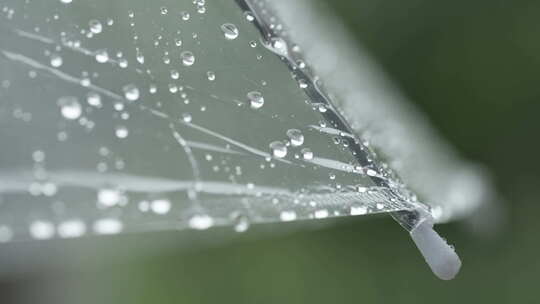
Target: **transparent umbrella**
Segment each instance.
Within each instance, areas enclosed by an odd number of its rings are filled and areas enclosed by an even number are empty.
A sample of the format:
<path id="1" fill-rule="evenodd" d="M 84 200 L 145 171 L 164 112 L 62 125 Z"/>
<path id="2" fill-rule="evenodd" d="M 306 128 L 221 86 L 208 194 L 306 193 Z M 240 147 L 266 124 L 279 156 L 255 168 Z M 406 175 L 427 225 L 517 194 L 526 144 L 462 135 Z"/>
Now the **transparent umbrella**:
<path id="1" fill-rule="evenodd" d="M 8 1 L 3 4 L 0 22 L 0 242 L 24 241 L 165 230 L 203 230 L 216 226 L 232 226 L 236 232 L 244 232 L 250 225 L 388 212 L 409 232 L 434 272 L 443 279 L 453 278 L 461 264 L 451 247 L 432 230 L 433 223 L 470 215 L 491 191 L 480 171 L 460 161 L 430 129 L 421 117 L 386 84 L 366 56 L 350 48 L 341 29 L 302 1 L 161 1 L 150 5 L 143 1 L 92 2 L 59 0 L 34 2 Z"/>

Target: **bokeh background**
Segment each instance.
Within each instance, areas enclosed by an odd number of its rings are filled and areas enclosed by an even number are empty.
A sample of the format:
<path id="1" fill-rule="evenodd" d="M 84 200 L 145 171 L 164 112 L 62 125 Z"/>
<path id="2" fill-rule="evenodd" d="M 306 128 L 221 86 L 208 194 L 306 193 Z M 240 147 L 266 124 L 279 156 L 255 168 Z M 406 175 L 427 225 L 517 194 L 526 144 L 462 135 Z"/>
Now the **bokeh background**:
<path id="1" fill-rule="evenodd" d="M 463 222 L 441 225 L 436 228 L 455 245 L 463 261 L 462 271 L 454 281 L 439 281 L 430 271 L 415 247 L 402 228 L 386 215 L 334 221 L 331 225 L 282 234 L 261 236 L 265 227 L 253 229 L 224 243 L 187 250 L 174 247 L 145 254 L 137 254 L 141 247 L 150 246 L 155 242 L 175 242 L 176 236 L 171 233 L 147 234 L 145 238 L 111 238 L 105 242 L 124 242 L 128 248 L 109 261 L 101 260 L 102 253 L 93 253 L 93 245 L 85 245 L 86 255 L 66 267 L 29 269 L 0 281 L 0 303 L 382 303 L 537 303 L 540 272 L 539 206 L 540 182 L 540 1 L 467 0 L 414 0 L 402 1 L 380 0 L 326 0 L 329 8 L 335 11 L 350 29 L 354 36 L 382 66 L 406 96 L 425 112 L 439 131 L 456 146 L 463 156 L 483 164 L 491 171 L 504 203 L 505 218 L 499 224 L 500 229 L 490 236 L 473 233 Z M 71 247 L 62 244 L 58 250 L 69 251 Z"/>

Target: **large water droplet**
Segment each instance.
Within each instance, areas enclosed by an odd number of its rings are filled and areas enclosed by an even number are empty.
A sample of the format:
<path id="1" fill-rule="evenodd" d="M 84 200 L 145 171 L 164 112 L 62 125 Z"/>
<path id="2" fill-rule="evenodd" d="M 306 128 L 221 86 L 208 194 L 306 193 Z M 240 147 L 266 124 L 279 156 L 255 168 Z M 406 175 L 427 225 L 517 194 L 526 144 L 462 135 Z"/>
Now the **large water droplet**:
<path id="1" fill-rule="evenodd" d="M 188 51 L 183 51 L 180 55 L 182 62 L 183 65 L 185 66 L 189 66 L 193 65 L 195 61 L 195 57 L 192 52 Z"/>
<path id="2" fill-rule="evenodd" d="M 226 39 L 231 40 L 233 40 L 237 38 L 239 34 L 238 28 L 233 24 L 229 23 L 226 23 L 221 25 L 221 29 Z"/>

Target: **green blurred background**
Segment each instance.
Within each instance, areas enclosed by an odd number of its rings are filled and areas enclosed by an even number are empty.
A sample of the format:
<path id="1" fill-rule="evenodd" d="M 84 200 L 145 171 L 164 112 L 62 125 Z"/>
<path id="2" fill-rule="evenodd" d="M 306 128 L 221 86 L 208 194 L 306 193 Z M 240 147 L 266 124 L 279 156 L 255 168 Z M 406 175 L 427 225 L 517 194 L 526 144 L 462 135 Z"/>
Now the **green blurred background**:
<path id="1" fill-rule="evenodd" d="M 18 275 L 0 282 L 0 303 L 350 303 L 538 303 L 537 287 L 540 276 L 539 204 L 540 184 L 539 140 L 540 122 L 540 1 L 460 0 L 410 0 L 406 1 L 372 0 L 352 1 L 326 0 L 349 27 L 357 39 L 383 67 L 408 98 L 425 111 L 442 134 L 452 142 L 464 156 L 483 164 L 493 173 L 496 184 L 505 200 L 505 219 L 496 235 L 482 236 L 474 234 L 462 223 L 442 225 L 436 228 L 455 245 L 463 261 L 462 271 L 454 281 L 439 281 L 430 271 L 412 242 L 400 226 L 387 216 L 339 220 L 327 227 L 264 237 L 255 228 L 225 244 L 191 250 L 176 249 L 103 263 L 83 263 L 72 270 L 42 270 Z M 162 237 L 148 233 L 147 238 Z"/>

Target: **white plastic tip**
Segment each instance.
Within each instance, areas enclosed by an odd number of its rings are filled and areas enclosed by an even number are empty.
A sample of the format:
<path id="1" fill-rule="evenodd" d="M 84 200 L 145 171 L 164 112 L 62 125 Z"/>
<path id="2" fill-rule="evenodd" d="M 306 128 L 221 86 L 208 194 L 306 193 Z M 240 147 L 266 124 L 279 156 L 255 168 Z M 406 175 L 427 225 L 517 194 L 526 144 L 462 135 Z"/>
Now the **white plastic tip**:
<path id="1" fill-rule="evenodd" d="M 431 269 L 437 277 L 443 280 L 452 280 L 457 274 L 461 267 L 461 260 L 455 251 L 433 228 L 433 222 L 429 220 L 425 220 L 410 232 L 410 235 Z"/>

